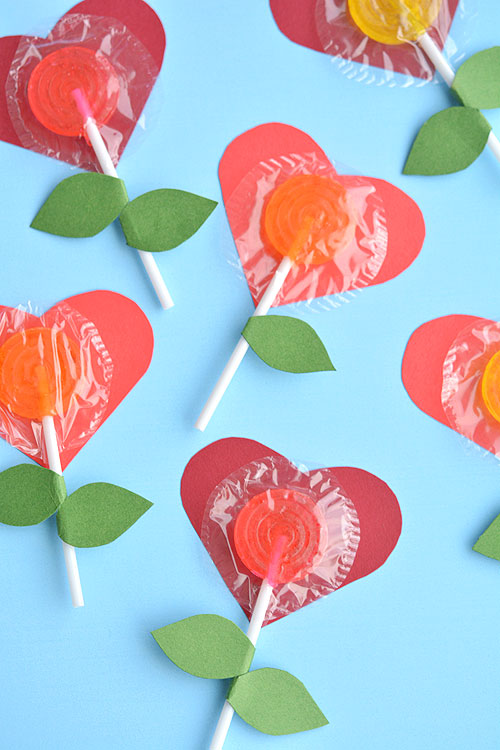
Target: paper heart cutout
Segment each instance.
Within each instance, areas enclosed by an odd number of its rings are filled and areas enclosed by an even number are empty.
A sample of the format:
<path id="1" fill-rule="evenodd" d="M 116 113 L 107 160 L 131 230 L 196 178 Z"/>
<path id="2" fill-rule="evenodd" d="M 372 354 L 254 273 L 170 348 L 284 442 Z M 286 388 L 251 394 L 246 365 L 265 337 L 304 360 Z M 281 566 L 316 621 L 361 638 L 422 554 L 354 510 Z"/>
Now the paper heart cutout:
<path id="1" fill-rule="evenodd" d="M 448 353 L 458 335 L 466 328 L 473 323 L 479 326 L 495 323 L 489 319 L 466 315 L 450 315 L 428 321 L 415 330 L 408 341 L 403 358 L 402 367 L 402 380 L 408 395 L 417 407 L 436 420 L 462 434 L 451 424 L 444 410 L 442 402 L 443 366 Z M 480 437 L 474 440 L 485 449 L 495 453 L 490 442 L 486 442 L 486 435 L 484 440 Z"/>
<path id="2" fill-rule="evenodd" d="M 324 470 L 335 476 L 354 504 L 360 524 L 360 540 L 354 562 L 341 587 L 372 573 L 384 563 L 394 548 L 400 535 L 402 522 L 400 508 L 396 497 L 387 484 L 373 474 L 360 469 L 348 467 L 333 467 Z M 212 492 L 221 481 L 239 468 L 251 462 L 267 457 L 277 457 L 286 460 L 282 455 L 260 443 L 244 438 L 225 438 L 208 445 L 192 457 L 185 469 L 181 481 L 181 497 L 183 506 L 193 527 L 200 538 L 206 504 Z M 244 609 L 247 618 L 252 614 Z"/>
<path id="3" fill-rule="evenodd" d="M 149 51 L 159 72 L 161 68 L 166 42 L 164 29 L 156 13 L 142 0 L 88 0 L 84 0 L 66 12 L 56 24 L 54 30 L 68 15 L 81 14 L 113 18 L 123 23 L 128 29 Z M 19 36 L 0 37 L 0 139 L 24 148 L 14 128 L 9 115 L 6 96 L 6 83 L 10 68 L 18 46 L 23 37 Z M 148 99 L 157 77 L 155 74 L 142 89 L 142 95 L 136 103 L 137 110 L 135 120 L 120 119 L 120 131 L 123 137 L 118 149 L 119 158 L 130 138 L 141 113 Z M 75 163 L 70 157 L 64 161 Z"/>
<path id="4" fill-rule="evenodd" d="M 153 333 L 149 321 L 135 302 L 118 293 L 102 290 L 77 295 L 63 300 L 46 312 L 43 317 L 46 323 L 61 310 L 68 305 L 94 324 L 113 362 L 113 372 L 109 397 L 104 414 L 98 425 L 97 430 L 111 414 L 148 369 L 153 354 Z M 77 448 L 62 449 L 60 454 L 63 471 L 91 437 L 90 433 Z M 28 328 L 39 325 L 40 319 L 34 315 L 28 315 L 25 320 Z M 0 316 L 5 312 L 12 312 L 13 308 L 0 305 Z M 39 463 L 46 466 L 41 459 L 33 458 Z"/>
<path id="5" fill-rule="evenodd" d="M 280 123 L 267 123 L 248 130 L 236 138 L 228 145 L 220 161 L 219 176 L 226 212 L 228 200 L 240 183 L 257 164 L 290 154 L 310 154 L 316 163 L 335 171 L 326 154 L 310 136 L 295 127 Z M 374 187 L 383 202 L 388 235 L 388 245 L 385 258 L 377 274 L 367 285 L 380 284 L 397 276 L 411 264 L 421 249 L 425 235 L 425 226 L 422 214 L 415 202 L 401 190 L 386 181 L 374 178 L 362 177 L 366 184 Z M 300 290 L 296 283 L 288 285 L 286 281 L 274 305 L 293 303 L 310 298 L 310 284 Z M 256 267 L 252 249 L 236 244 L 247 280 L 251 269 L 255 275 Z M 325 282 L 318 279 L 315 284 L 315 297 L 322 297 L 325 293 Z M 238 219 L 240 224 L 248 222 L 253 206 L 250 200 L 245 207 L 247 215 Z M 234 238 L 236 239 L 235 220 L 228 212 L 228 218 Z M 350 181 L 360 178 L 346 176 L 338 178 L 348 186 Z M 258 296 L 252 294 L 255 305 L 258 301 Z M 276 268 L 279 262 L 276 258 Z"/>
<path id="6" fill-rule="evenodd" d="M 317 0 L 270 0 L 270 8 L 275 21 L 281 32 L 292 41 L 302 46 L 324 53 L 325 47 L 319 35 L 316 20 L 316 12 Z M 384 68 L 384 58 L 391 60 L 391 70 L 400 73 L 422 78 L 427 77 L 410 45 L 385 45 L 375 42 L 368 38 L 351 23 L 347 18 L 337 20 L 338 39 L 332 38 L 332 48 L 337 43 L 343 48 L 343 28 L 352 40 L 352 48 L 360 49 L 372 60 L 377 60 L 377 65 L 374 61 L 369 64 Z M 448 34 L 460 0 L 449 0 L 443 3 L 437 20 L 433 26 L 438 27 L 440 31 L 437 35 L 433 27 L 428 32 L 441 50 Z M 340 51 L 337 56 L 344 57 Z"/>

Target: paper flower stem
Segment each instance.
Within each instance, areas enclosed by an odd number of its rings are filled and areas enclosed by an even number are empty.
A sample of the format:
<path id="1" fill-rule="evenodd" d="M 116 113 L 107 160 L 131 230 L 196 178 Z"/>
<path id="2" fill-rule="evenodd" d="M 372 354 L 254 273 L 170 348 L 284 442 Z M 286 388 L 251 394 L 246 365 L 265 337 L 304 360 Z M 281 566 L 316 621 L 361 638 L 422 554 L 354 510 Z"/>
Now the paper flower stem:
<path id="1" fill-rule="evenodd" d="M 74 547 L 61 540 L 62 542 L 69 586 L 71 595 L 72 603 L 75 608 L 84 606 L 84 602 L 76 556 L 76 552 Z M 49 415 L 43 417 L 42 424 L 43 435 L 46 448 L 49 469 L 62 476 L 62 470 L 59 451 L 53 417 Z"/>
<path id="2" fill-rule="evenodd" d="M 455 77 L 455 72 L 446 59 L 441 51 L 426 31 L 417 40 L 419 45 L 428 57 L 447 85 L 452 88 Z M 491 131 L 488 136 L 487 145 L 497 160 L 500 162 L 500 142 L 496 135 Z"/>
<path id="3" fill-rule="evenodd" d="M 266 578 L 262 583 L 247 631 L 247 636 L 254 646 L 255 646 L 260 634 L 273 591 L 273 587 Z M 224 703 L 210 746 L 210 750 L 222 750 L 235 710 L 227 700 Z"/>
<path id="4" fill-rule="evenodd" d="M 196 428 L 203 432 L 207 426 L 248 349 L 250 345 L 242 335 L 212 391 L 195 424 Z M 288 256 L 284 256 L 252 316 L 253 317 L 266 315 L 279 293 L 293 265 L 292 261 Z"/>
<path id="5" fill-rule="evenodd" d="M 89 109 L 88 104 L 81 89 L 76 89 L 73 93 L 76 103 L 84 121 L 84 127 L 97 159 L 104 174 L 118 179 L 118 175 L 97 125 Z M 151 253 L 138 249 L 137 251 L 155 291 L 163 309 L 170 309 L 174 304 L 170 294 L 161 274 L 154 257 Z"/>

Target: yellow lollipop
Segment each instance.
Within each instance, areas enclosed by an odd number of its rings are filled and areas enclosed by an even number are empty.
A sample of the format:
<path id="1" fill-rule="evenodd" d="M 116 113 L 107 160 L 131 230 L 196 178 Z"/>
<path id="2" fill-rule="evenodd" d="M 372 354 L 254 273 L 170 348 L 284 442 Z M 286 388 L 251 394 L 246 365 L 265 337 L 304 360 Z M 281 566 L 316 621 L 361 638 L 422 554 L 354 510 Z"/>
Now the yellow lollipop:
<path id="1" fill-rule="evenodd" d="M 348 7 L 353 20 L 362 32 L 375 41 L 390 45 L 398 45 L 410 41 L 416 41 L 435 20 L 439 12 L 442 0 L 348 0 Z"/>

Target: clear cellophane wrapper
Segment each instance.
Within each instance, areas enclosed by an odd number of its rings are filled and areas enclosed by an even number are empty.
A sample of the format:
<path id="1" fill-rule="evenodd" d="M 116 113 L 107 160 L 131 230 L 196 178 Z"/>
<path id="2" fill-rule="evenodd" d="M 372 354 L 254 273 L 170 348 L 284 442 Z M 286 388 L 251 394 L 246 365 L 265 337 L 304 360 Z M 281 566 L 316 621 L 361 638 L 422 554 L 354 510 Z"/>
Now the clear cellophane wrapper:
<path id="1" fill-rule="evenodd" d="M 40 123 L 31 110 L 28 98 L 28 86 L 31 74 L 38 63 L 49 54 L 66 47 L 76 46 L 85 47 L 102 55 L 110 62 L 119 81 L 119 91 L 117 107 L 108 121 L 100 125 L 99 129 L 113 162 L 118 163 L 121 145 L 138 124 L 143 130 L 145 123 L 141 90 L 156 80 L 159 70 L 151 55 L 141 42 L 117 19 L 81 14 L 73 14 L 63 17 L 47 38 L 31 37 L 22 37 L 17 48 L 6 82 L 6 97 L 10 119 L 22 145 L 26 148 L 88 170 L 99 170 L 98 161 L 82 127 L 82 136 L 65 136 L 53 132 Z"/>
<path id="2" fill-rule="evenodd" d="M 453 343 L 446 356 L 443 367 L 442 402 L 444 411 L 451 426 L 461 434 L 500 459 L 500 424 L 489 412 L 484 402 L 481 390 L 483 374 L 487 364 L 493 355 L 500 350 L 500 323 L 478 320 L 462 330 Z"/>
<path id="3" fill-rule="evenodd" d="M 298 467 L 281 457 L 267 457 L 252 462 L 240 468 L 221 482 L 214 490 L 208 500 L 202 527 L 201 538 L 223 578 L 238 602 L 248 615 L 252 612 L 262 583 L 261 579 L 249 571 L 239 560 L 234 543 L 234 527 L 239 511 L 254 496 L 271 489 L 290 489 L 305 494 L 315 503 L 325 522 L 324 553 L 314 570 L 303 579 L 284 584 L 278 584 L 274 589 L 265 624 L 280 618 L 339 588 L 344 581 L 354 561 L 360 538 L 359 520 L 353 503 L 329 469 L 318 469 L 308 470 L 304 467 Z"/>
<path id="4" fill-rule="evenodd" d="M 394 37 L 402 43 L 396 44 L 384 44 L 369 37 L 355 24 L 349 11 L 347 0 L 317 0 L 315 18 L 316 29 L 324 51 L 332 57 L 337 68 L 351 79 L 369 84 L 407 87 L 412 85 L 421 86 L 433 80 L 439 82 L 440 78 L 435 76 L 435 69 L 417 41 L 408 41 L 403 26 L 398 29 Z M 427 33 L 440 49 L 444 49 L 444 54 L 450 65 L 457 68 L 470 54 L 472 29 L 477 11 L 470 3 L 457 0 L 426 0 L 440 5 L 438 15 L 428 28 Z M 376 8 L 378 0 L 366 0 L 366 2 Z M 394 0 L 395 4 L 403 0 Z"/>
<path id="5" fill-rule="evenodd" d="M 55 380 L 54 421 L 59 451 L 80 448 L 98 428 L 105 417 L 110 391 L 113 368 L 112 360 L 94 324 L 68 305 L 58 305 L 57 309 L 37 316 L 31 308 L 0 308 L 0 347 L 13 336 L 29 329 L 46 328 L 50 329 L 53 352 L 62 345 L 66 367 L 68 362 L 75 375 L 75 383 L 70 397 L 62 392 L 65 387 L 61 377 L 60 354 L 53 356 Z M 12 405 L 0 401 L 0 436 L 27 455 L 48 465 L 41 421 L 20 416 L 13 410 Z M 20 357 L 18 363 L 9 361 L 9 368 L 13 367 L 16 377 L 15 386 L 22 391 L 23 385 L 22 375 L 30 379 L 34 373 L 27 373 Z M 7 390 L 12 391 L 10 385 Z"/>
<path id="6" fill-rule="evenodd" d="M 334 166 L 327 165 L 313 153 L 295 153 L 259 163 L 245 176 L 225 202 L 226 212 L 231 225 L 236 248 L 227 259 L 245 277 L 254 302 L 257 305 L 268 286 L 282 259 L 267 237 L 264 226 L 265 210 L 274 190 L 289 178 L 301 175 L 316 175 L 333 179 L 345 188 L 350 209 L 356 225 L 353 238 L 347 246 L 334 254 L 331 260 L 319 265 L 294 263 L 272 307 L 299 303 L 297 311 L 305 304 L 308 310 L 323 310 L 337 307 L 375 279 L 381 268 L 387 253 L 388 235 L 384 202 L 368 179 L 355 174 L 338 173 Z"/>

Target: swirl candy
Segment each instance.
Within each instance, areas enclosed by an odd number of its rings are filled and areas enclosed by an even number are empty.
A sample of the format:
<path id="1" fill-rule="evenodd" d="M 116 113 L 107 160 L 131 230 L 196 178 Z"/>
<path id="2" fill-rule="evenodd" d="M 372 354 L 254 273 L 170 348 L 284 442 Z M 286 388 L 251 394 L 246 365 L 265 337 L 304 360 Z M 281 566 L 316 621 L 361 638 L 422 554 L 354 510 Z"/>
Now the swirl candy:
<path id="1" fill-rule="evenodd" d="M 364 34 L 374 40 L 384 44 L 395 45 L 401 44 L 407 41 L 417 41 L 434 22 L 439 12 L 442 0 L 348 0 L 349 11 L 354 22 Z"/>
<path id="2" fill-rule="evenodd" d="M 120 89 L 118 77 L 107 56 L 84 47 L 76 46 L 62 48 L 53 52 L 41 60 L 32 72 L 28 87 L 28 100 L 33 113 L 42 125 L 53 132 L 66 136 L 84 136 L 84 123 L 73 94 L 74 90 L 81 90 L 98 126 L 105 124 L 116 111 Z"/>
<path id="3" fill-rule="evenodd" d="M 306 495 L 290 489 L 271 489 L 251 498 L 238 515 L 234 532 L 234 542 L 239 557 L 246 567 L 261 579 L 272 579 L 273 584 L 285 583 L 304 578 L 321 559 L 323 546 L 324 522 L 312 500 Z M 277 547 L 281 554 L 276 556 Z"/>
<path id="4" fill-rule="evenodd" d="M 498 422 L 500 422 L 500 351 L 491 357 L 485 368 L 481 382 L 481 394 L 485 405 L 490 415 Z"/>
<path id="5" fill-rule="evenodd" d="M 288 179 L 274 190 L 263 215 L 263 229 L 274 249 L 283 257 L 252 317 L 265 316 L 277 297 L 294 264 L 317 265 L 329 262 L 338 253 L 346 249 L 353 240 L 357 224 L 354 212 L 350 206 L 347 192 L 343 186 L 332 178 L 315 175 L 299 175 Z M 242 335 L 206 403 L 195 425 L 200 431 L 204 431 L 249 347 L 250 346 Z"/>
<path id="6" fill-rule="evenodd" d="M 15 414 L 34 421 L 42 421 L 45 416 L 63 416 L 67 410 L 81 375 L 80 353 L 78 344 L 61 332 L 53 332 L 50 328 L 38 327 L 21 331 L 10 337 L 0 348 L 0 400 Z"/>

